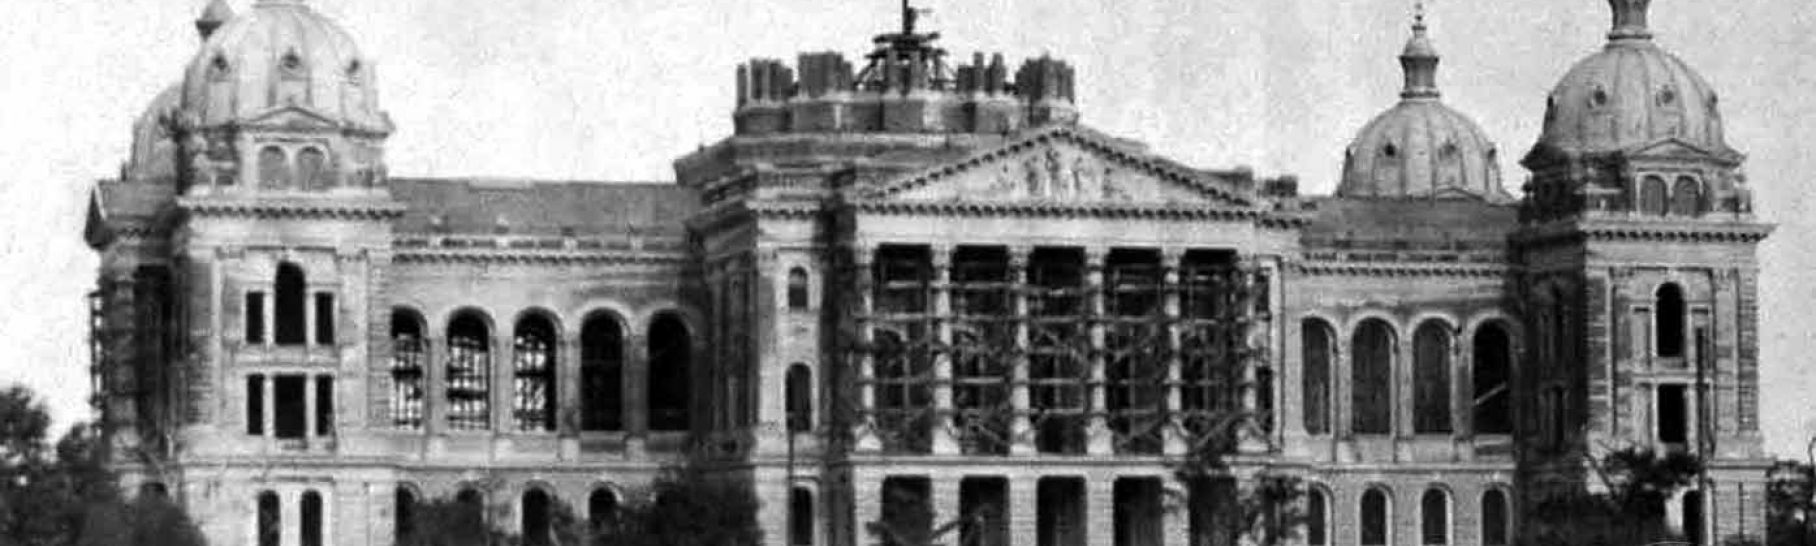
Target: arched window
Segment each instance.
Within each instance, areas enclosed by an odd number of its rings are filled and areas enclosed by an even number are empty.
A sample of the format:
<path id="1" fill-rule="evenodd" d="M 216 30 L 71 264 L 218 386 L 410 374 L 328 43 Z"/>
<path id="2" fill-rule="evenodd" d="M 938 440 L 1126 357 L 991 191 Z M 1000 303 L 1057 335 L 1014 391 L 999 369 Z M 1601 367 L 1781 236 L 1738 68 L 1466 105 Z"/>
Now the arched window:
<path id="1" fill-rule="evenodd" d="M 485 319 L 476 313 L 468 311 L 457 314 L 449 323 L 447 334 L 446 397 L 448 405 L 447 416 L 449 429 L 458 430 L 482 430 L 490 428 L 489 415 L 489 389 L 491 364 L 490 351 L 490 329 Z"/>
<path id="2" fill-rule="evenodd" d="M 1391 526 L 1390 521 L 1390 505 L 1387 493 L 1379 488 L 1370 488 L 1362 495 L 1360 509 L 1361 526 L 1360 531 L 1360 543 L 1365 546 L 1384 546 L 1389 543 Z"/>
<path id="3" fill-rule="evenodd" d="M 618 500 L 616 494 L 608 488 L 600 487 L 589 493 L 587 508 L 588 522 L 594 530 L 606 529 L 615 523 L 617 516 Z"/>
<path id="4" fill-rule="evenodd" d="M 551 500 L 549 495 L 541 489 L 531 488 L 522 495 L 521 518 L 520 523 L 524 546 L 549 546 L 552 542 L 550 510 Z"/>
<path id="5" fill-rule="evenodd" d="M 1394 334 L 1392 329 L 1386 322 L 1379 319 L 1369 319 L 1360 325 L 1352 340 L 1352 432 L 1356 434 L 1390 434 L 1392 430 L 1392 409 Z"/>
<path id="6" fill-rule="evenodd" d="M 282 149 L 275 147 L 266 147 L 260 151 L 258 162 L 260 187 L 277 189 L 288 188 L 291 184 L 286 154 Z"/>
<path id="7" fill-rule="evenodd" d="M 1482 513 L 1482 543 L 1486 546 L 1507 546 L 1510 542 L 1509 531 L 1511 527 L 1511 515 L 1506 494 L 1501 489 L 1490 489 L 1483 494 L 1481 507 Z"/>
<path id="8" fill-rule="evenodd" d="M 300 345 L 306 343 L 306 295 L 307 287 L 305 277 L 301 268 L 293 263 L 283 262 L 278 265 L 274 286 L 276 295 L 274 312 L 276 325 L 275 342 L 279 345 Z"/>
<path id="9" fill-rule="evenodd" d="M 1440 489 L 1428 489 L 1421 498 L 1421 532 L 1423 544 L 1430 545 L 1450 544 L 1450 520 L 1448 495 Z"/>
<path id="10" fill-rule="evenodd" d="M 1656 293 L 1655 335 L 1657 356 L 1665 358 L 1683 357 L 1685 352 L 1684 333 L 1684 325 L 1686 309 L 1683 293 L 1678 284 L 1666 283 L 1659 288 Z"/>
<path id="11" fill-rule="evenodd" d="M 544 315 L 532 314 L 520 319 L 515 329 L 513 351 L 513 420 L 517 431 L 553 431 L 556 427 L 556 389 L 555 372 L 557 336 L 553 323 Z"/>
<path id="12" fill-rule="evenodd" d="M 1311 434 L 1326 434 L 1330 432 L 1331 410 L 1331 392 L 1330 384 L 1332 349 L 1335 343 L 1335 332 L 1327 323 L 1313 318 L 1302 321 L 1301 339 L 1302 343 L 1303 417 L 1306 431 Z"/>
<path id="13" fill-rule="evenodd" d="M 1513 429 L 1510 405 L 1510 385 L 1512 354 L 1511 338 L 1499 324 L 1490 323 L 1479 327 L 1474 336 L 1472 381 L 1473 385 L 1472 421 L 1474 434 L 1511 434 Z"/>
<path id="14" fill-rule="evenodd" d="M 595 313 L 583 323 L 581 333 L 581 428 L 587 431 L 610 431 L 621 430 L 623 426 L 622 415 L 623 385 L 622 377 L 623 339 L 621 328 L 617 318 L 603 313 Z"/>
<path id="15" fill-rule="evenodd" d="M 648 338 L 649 363 L 648 402 L 649 429 L 657 431 L 684 431 L 690 428 L 691 377 L 691 337 L 685 324 L 673 314 L 666 314 L 657 318 L 650 326 Z"/>
<path id="16" fill-rule="evenodd" d="M 418 502 L 417 496 L 413 490 L 408 487 L 400 486 L 394 490 L 394 509 L 393 513 L 395 538 L 398 543 L 405 543 L 414 535 L 415 521 L 415 514 Z"/>
<path id="17" fill-rule="evenodd" d="M 1415 433 L 1448 433 L 1452 431 L 1451 405 L 1450 342 L 1449 326 L 1437 321 L 1428 321 L 1419 327 L 1414 336 L 1414 421 Z"/>
<path id="18" fill-rule="evenodd" d="M 786 391 L 785 396 L 787 427 L 790 432 L 807 432 L 813 429 L 813 389 L 811 368 L 804 364 L 795 364 L 789 367 L 786 378 Z"/>
<path id="19" fill-rule="evenodd" d="M 815 518 L 813 497 L 811 492 L 804 488 L 797 487 L 792 489 L 790 505 L 790 544 L 794 546 L 810 546 L 814 545 Z"/>
<path id="20" fill-rule="evenodd" d="M 787 281 L 787 307 L 792 310 L 804 310 L 810 307 L 809 277 L 805 269 L 798 267 L 789 270 Z"/>
<path id="21" fill-rule="evenodd" d="M 1700 184 L 1695 179 L 1688 177 L 1680 177 L 1675 182 L 1671 196 L 1671 214 L 1676 216 L 1693 217 L 1700 216 L 1703 210 L 1703 198 Z"/>
<path id="22" fill-rule="evenodd" d="M 1328 496 L 1324 489 L 1317 487 L 1311 487 L 1307 494 L 1307 506 L 1305 514 L 1306 530 L 1306 546 L 1326 546 L 1329 542 L 1329 532 L 1330 526 Z"/>
<path id="23" fill-rule="evenodd" d="M 424 415 L 424 383 L 427 345 L 423 333 L 423 322 L 420 316 L 412 310 L 399 308 L 393 311 L 391 319 L 391 336 L 393 348 L 391 370 L 392 392 L 390 402 L 390 417 L 392 426 L 399 428 L 418 429 L 422 427 Z"/>
<path id="24" fill-rule="evenodd" d="M 1667 214 L 1668 202 L 1666 182 L 1662 178 L 1655 176 L 1647 176 L 1642 183 L 1640 194 L 1641 212 L 1643 213 L 1661 216 Z"/>
<path id="25" fill-rule="evenodd" d="M 1701 491 L 1695 490 L 1689 490 L 1684 493 L 1681 500 L 1682 531 L 1689 543 L 1697 545 L 1707 544 L 1704 539 L 1704 500 Z"/>
<path id="26" fill-rule="evenodd" d="M 300 506 L 300 533 L 302 546 L 322 546 L 324 534 L 323 499 L 318 492 L 311 490 L 303 493 Z"/>
<path id="27" fill-rule="evenodd" d="M 281 522 L 281 504 L 278 494 L 272 491 L 262 491 L 257 497 L 256 529 L 258 546 L 281 546 L 282 527 Z"/>
<path id="28" fill-rule="evenodd" d="M 328 189 L 332 186 L 331 175 L 326 156 L 321 150 L 314 148 L 306 148 L 297 155 L 297 182 L 307 190 L 323 190 Z"/>

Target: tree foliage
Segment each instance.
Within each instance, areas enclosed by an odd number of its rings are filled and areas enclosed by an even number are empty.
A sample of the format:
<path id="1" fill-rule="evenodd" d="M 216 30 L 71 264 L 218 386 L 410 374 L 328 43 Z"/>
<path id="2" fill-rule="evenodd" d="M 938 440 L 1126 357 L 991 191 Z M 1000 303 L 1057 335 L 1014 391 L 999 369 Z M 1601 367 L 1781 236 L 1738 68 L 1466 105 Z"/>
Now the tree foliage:
<path id="1" fill-rule="evenodd" d="M 602 546 L 740 546 L 758 544 L 763 537 L 756 515 L 761 504 L 748 481 L 714 467 L 712 463 L 700 458 L 691 458 L 683 462 L 666 465 L 651 485 L 619 509 L 615 516 L 604 521 L 592 532 L 591 544 Z"/>
<path id="2" fill-rule="evenodd" d="M 1703 461 L 1694 455 L 1676 451 L 1661 454 L 1648 447 L 1630 447 L 1609 452 L 1598 459 L 1590 459 L 1588 466 L 1601 486 L 1597 492 L 1574 487 L 1561 488 L 1538 500 L 1532 508 L 1529 528 L 1521 531 L 1522 541 L 1529 544 L 1606 544 L 1610 545 L 1643 544 L 1684 538 L 1671 531 L 1666 522 L 1666 502 L 1671 496 L 1694 483 L 1703 470 Z"/>
<path id="3" fill-rule="evenodd" d="M 1816 546 L 1816 453 L 1812 453 L 1810 459 L 1805 461 L 1783 460 L 1776 463 L 1769 472 L 1766 544 L 1770 546 Z M 1812 439 L 1811 449 L 1816 452 L 1816 439 Z"/>
<path id="4" fill-rule="evenodd" d="M 106 467 L 102 458 L 101 439 L 92 425 L 74 425 L 53 445 L 48 440 L 51 419 L 47 410 L 31 391 L 17 385 L 0 392 L 0 543 L 19 546 L 128 545 L 202 546 L 204 537 L 178 504 L 164 494 L 141 494 L 130 500 L 121 496 L 116 478 Z"/>

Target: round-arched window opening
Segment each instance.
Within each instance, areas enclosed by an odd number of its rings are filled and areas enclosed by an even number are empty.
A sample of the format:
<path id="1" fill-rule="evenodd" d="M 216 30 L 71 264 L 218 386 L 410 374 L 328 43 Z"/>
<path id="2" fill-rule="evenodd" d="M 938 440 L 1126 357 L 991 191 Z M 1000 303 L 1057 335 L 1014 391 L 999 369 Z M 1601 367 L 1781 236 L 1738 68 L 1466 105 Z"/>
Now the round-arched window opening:
<path id="1" fill-rule="evenodd" d="M 1556 108 L 1557 100 L 1555 96 L 1550 96 L 1546 98 L 1545 117 L 1546 121 L 1553 121 L 1556 117 Z"/>
<path id="2" fill-rule="evenodd" d="M 1676 103 L 1677 97 L 1677 92 L 1672 86 L 1664 86 L 1658 93 L 1657 101 L 1660 106 L 1667 106 Z"/>
<path id="3" fill-rule="evenodd" d="M 1447 159 L 1456 157 L 1461 149 L 1453 142 L 1446 142 L 1440 149 L 1440 156 Z"/>
<path id="4" fill-rule="evenodd" d="M 1397 157 L 1399 151 L 1397 147 L 1391 143 L 1384 146 L 1383 151 L 1383 156 L 1391 158 Z"/>
<path id="5" fill-rule="evenodd" d="M 280 65 L 283 70 L 293 72 L 300 71 L 303 67 L 303 63 L 301 57 L 294 51 L 289 51 L 280 60 Z"/>
<path id="6" fill-rule="evenodd" d="M 1592 92 L 1590 99 L 1592 106 L 1597 107 L 1605 106 L 1609 101 L 1610 97 L 1605 89 L 1598 87 Z"/>

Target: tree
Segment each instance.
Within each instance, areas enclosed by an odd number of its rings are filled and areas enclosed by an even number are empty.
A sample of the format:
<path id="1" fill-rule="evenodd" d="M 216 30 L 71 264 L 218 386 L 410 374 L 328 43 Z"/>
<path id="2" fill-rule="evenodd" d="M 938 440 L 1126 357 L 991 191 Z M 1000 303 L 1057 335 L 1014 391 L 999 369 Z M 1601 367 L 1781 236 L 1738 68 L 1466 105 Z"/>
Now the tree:
<path id="1" fill-rule="evenodd" d="M 760 503 L 749 483 L 697 455 L 682 462 L 666 464 L 652 484 L 645 490 L 633 496 L 636 501 L 620 507 L 615 518 L 590 533 L 588 544 L 603 546 L 753 546 L 761 541 L 762 533 L 756 518 Z"/>
<path id="2" fill-rule="evenodd" d="M 1666 523 L 1666 501 L 1678 491 L 1693 484 L 1703 470 L 1703 461 L 1697 456 L 1677 451 L 1660 454 L 1648 447 L 1630 447 L 1609 452 L 1598 459 L 1588 458 L 1588 467 L 1598 480 L 1602 490 L 1594 492 L 1574 487 L 1562 488 L 1535 503 L 1529 530 L 1522 530 L 1523 541 L 1530 544 L 1642 544 L 1683 538 L 1670 530 Z"/>
<path id="3" fill-rule="evenodd" d="M 0 543 L 25 546 L 116 545 L 137 545 L 203 546 L 203 537 L 179 505 L 165 495 L 141 494 L 129 501 L 121 497 L 116 477 L 106 468 L 102 455 L 101 440 L 94 425 L 75 424 L 53 446 L 47 442 L 50 420 L 48 412 L 31 391 L 16 385 L 0 392 Z"/>
<path id="4" fill-rule="evenodd" d="M 1788 459 L 1777 461 L 1768 473 L 1767 544 L 1771 546 L 1816 546 L 1816 438 L 1812 438 L 1807 449 L 1807 459 L 1803 461 Z"/>

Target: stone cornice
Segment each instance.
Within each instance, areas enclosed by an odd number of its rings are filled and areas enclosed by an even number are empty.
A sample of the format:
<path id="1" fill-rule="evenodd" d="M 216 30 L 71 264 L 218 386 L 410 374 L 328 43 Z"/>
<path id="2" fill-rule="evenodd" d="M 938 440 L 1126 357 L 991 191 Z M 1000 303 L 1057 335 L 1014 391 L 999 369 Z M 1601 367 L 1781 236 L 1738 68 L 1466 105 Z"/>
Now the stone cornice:
<path id="1" fill-rule="evenodd" d="M 234 217 L 264 219 L 289 218 L 367 221 L 386 221 L 401 217 L 407 209 L 403 204 L 389 201 L 349 201 L 329 199 L 235 199 L 183 197 L 177 200 L 178 208 L 192 216 L 209 217 Z"/>
<path id="2" fill-rule="evenodd" d="M 1287 266 L 1295 273 L 1310 276 L 1410 277 L 1503 278 L 1514 269 L 1507 264 L 1493 263 L 1390 262 L 1331 261 L 1319 260 L 1299 260 L 1290 262 Z"/>
<path id="3" fill-rule="evenodd" d="M 1567 241 L 1703 242 L 1710 243 L 1758 243 L 1771 234 L 1777 226 L 1771 224 L 1751 222 L 1712 223 L 1696 220 L 1670 222 L 1638 220 L 1590 220 L 1558 222 L 1520 229 L 1513 236 L 1513 242 L 1526 245 Z"/>
<path id="4" fill-rule="evenodd" d="M 495 263 L 541 265 L 682 265 L 691 261 L 691 256 L 682 251 L 668 252 L 605 251 L 512 249 L 476 249 L 413 248 L 396 250 L 393 255 L 394 263 Z"/>
<path id="5" fill-rule="evenodd" d="M 1252 209 L 1238 209 L 1193 205 L 1106 203 L 948 201 L 942 202 L 910 202 L 866 199 L 851 202 L 850 206 L 862 213 L 943 216 L 995 216 L 1041 218 L 1071 217 L 1189 221 L 1250 222 L 1266 227 L 1287 229 L 1300 227 L 1310 223 L 1305 216 Z"/>

